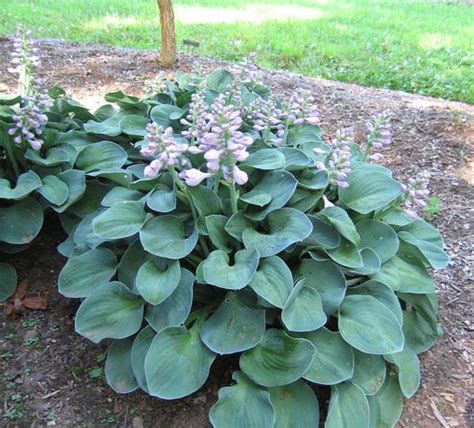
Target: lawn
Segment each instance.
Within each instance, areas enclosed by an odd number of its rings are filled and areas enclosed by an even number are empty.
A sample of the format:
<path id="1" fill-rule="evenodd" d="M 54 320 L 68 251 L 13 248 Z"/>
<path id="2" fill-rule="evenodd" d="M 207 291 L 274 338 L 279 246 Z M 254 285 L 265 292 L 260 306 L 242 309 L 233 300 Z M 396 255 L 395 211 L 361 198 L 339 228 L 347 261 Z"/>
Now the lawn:
<path id="1" fill-rule="evenodd" d="M 258 64 L 269 68 L 289 70 L 307 75 L 371 86 L 398 89 L 410 92 L 474 103 L 474 6 L 457 2 L 394 0 L 266 0 L 174 0 L 179 47 L 184 39 L 200 41 L 199 54 L 237 61 L 252 51 L 259 51 Z M 156 0 L 0 0 L 0 34 L 13 34 L 17 22 L 32 28 L 35 37 L 61 38 L 83 42 L 101 43 L 138 48 L 155 48 L 159 46 L 158 16 Z"/>

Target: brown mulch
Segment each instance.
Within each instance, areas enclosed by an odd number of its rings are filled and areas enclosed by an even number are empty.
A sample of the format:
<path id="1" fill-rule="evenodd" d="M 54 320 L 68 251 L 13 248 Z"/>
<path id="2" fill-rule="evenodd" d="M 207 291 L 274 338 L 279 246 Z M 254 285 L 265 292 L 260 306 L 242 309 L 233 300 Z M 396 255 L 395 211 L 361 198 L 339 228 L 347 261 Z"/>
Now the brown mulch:
<path id="1" fill-rule="evenodd" d="M 407 402 L 400 427 L 468 427 L 474 425 L 472 377 L 472 292 L 470 287 L 474 242 L 472 238 L 473 179 L 474 106 L 387 90 L 375 89 L 275 72 L 265 72 L 265 79 L 283 97 L 301 86 L 310 90 L 319 102 L 325 139 L 331 137 L 337 129 L 352 126 L 358 135 L 363 135 L 368 117 L 384 110 L 392 111 L 394 143 L 386 152 L 385 164 L 392 168 L 398 178 L 405 179 L 424 169 L 432 173 L 431 191 L 442 201 L 442 209 L 433 221 L 443 234 L 451 261 L 449 267 L 435 274 L 445 335 L 436 347 L 422 356 L 422 385 L 415 397 Z M 79 302 L 61 297 L 56 290 L 56 277 L 65 260 L 55 252 L 55 247 L 64 237 L 54 221 L 29 250 L 8 258 L 17 266 L 20 279 L 29 282 L 28 296 L 47 298 L 47 311 L 25 311 L 16 318 L 7 319 L 0 314 L 0 412 L 2 424 L 77 426 L 113 425 L 117 426 L 208 427 L 207 412 L 216 399 L 218 387 L 229 383 L 231 373 L 227 363 L 218 365 L 210 379 L 200 391 L 182 400 L 169 402 L 151 398 L 140 392 L 124 396 L 116 394 L 107 386 L 99 370 L 104 346 L 94 345 L 73 332 L 73 319 Z M 70 94 L 89 106 L 99 106 L 105 93 L 118 89 L 141 96 L 144 82 L 160 71 L 155 52 L 82 45 L 57 41 L 41 41 L 44 76 L 49 84 L 61 86 Z M 209 71 L 225 64 L 212 60 L 181 55 L 176 70 L 189 71 L 197 64 Z M 6 60 L 0 66 L 0 92 L 13 91 L 14 79 L 8 74 Z M 0 38 L 0 57 L 8 58 L 10 41 Z M 9 420 L 15 416 L 19 418 L 15 423 Z"/>

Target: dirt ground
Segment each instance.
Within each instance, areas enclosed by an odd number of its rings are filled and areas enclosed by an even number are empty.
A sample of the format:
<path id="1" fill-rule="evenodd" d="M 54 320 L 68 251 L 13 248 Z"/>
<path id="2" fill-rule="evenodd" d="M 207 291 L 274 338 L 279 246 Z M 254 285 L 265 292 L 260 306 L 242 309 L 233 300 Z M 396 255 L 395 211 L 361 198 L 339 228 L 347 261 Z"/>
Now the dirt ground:
<path id="1" fill-rule="evenodd" d="M 318 100 L 325 138 L 329 139 L 338 128 L 353 126 L 357 135 L 362 135 L 370 115 L 386 110 L 392 111 L 394 143 L 386 152 L 385 164 L 393 168 L 398 178 L 405 179 L 424 169 L 432 173 L 431 191 L 442 201 L 442 208 L 432 221 L 443 233 L 451 260 L 449 267 L 435 274 L 445 335 L 436 347 L 422 356 L 422 385 L 415 397 L 408 401 L 400 423 L 401 427 L 468 427 L 474 425 L 472 375 L 472 271 L 474 241 L 472 237 L 473 181 L 472 153 L 474 140 L 474 106 L 387 90 L 381 90 L 275 72 L 265 72 L 266 81 L 282 96 L 301 86 L 310 90 Z M 140 391 L 124 396 L 114 393 L 106 384 L 101 371 L 105 347 L 95 345 L 73 332 L 73 318 L 79 302 L 61 297 L 56 290 L 56 278 L 65 260 L 55 252 L 55 246 L 64 238 L 58 224 L 51 224 L 29 250 L 7 258 L 17 266 L 20 278 L 29 281 L 28 296 L 45 296 L 50 304 L 47 311 L 31 311 L 7 320 L 1 307 L 0 326 L 0 426 L 96 426 L 107 425 L 129 427 L 209 427 L 207 413 L 217 396 L 217 390 L 230 382 L 232 359 L 215 366 L 213 375 L 203 388 L 188 398 L 169 402 L 151 398 Z M 127 93 L 142 95 L 145 81 L 160 71 L 155 52 L 82 45 L 57 41 L 41 41 L 44 76 L 50 85 L 58 85 L 88 106 L 98 106 L 104 93 L 120 89 Z M 10 40 L 0 38 L 0 95 L 13 90 L 14 81 L 7 71 Z M 181 55 L 175 70 L 188 71 L 197 64 L 209 71 L 224 64 L 212 60 Z"/>

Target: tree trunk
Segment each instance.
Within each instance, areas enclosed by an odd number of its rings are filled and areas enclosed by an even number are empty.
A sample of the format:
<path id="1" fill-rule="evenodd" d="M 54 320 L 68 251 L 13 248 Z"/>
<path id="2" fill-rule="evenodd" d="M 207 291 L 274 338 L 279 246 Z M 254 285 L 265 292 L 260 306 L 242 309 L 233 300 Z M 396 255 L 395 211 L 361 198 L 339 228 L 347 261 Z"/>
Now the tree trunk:
<path id="1" fill-rule="evenodd" d="M 161 41 L 161 47 L 159 59 L 163 66 L 168 67 L 172 65 L 176 62 L 176 41 L 175 36 L 174 13 L 172 4 L 172 0 L 157 0 L 160 13 Z"/>

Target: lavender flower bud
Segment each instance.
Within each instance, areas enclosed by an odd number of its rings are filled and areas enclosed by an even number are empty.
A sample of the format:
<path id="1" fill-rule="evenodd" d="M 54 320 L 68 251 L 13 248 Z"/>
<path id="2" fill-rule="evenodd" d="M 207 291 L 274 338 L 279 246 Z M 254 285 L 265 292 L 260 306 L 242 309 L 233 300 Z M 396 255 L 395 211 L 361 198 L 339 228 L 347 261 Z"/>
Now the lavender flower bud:
<path id="1" fill-rule="evenodd" d="M 430 193 L 428 189 L 429 181 L 429 173 L 425 172 L 421 172 L 414 177 L 409 179 L 407 185 L 403 184 L 402 188 L 405 192 L 405 200 L 403 204 L 402 204 L 406 212 L 410 217 L 414 218 L 418 217 L 417 209 L 426 207 L 426 200 L 429 194 Z"/>

